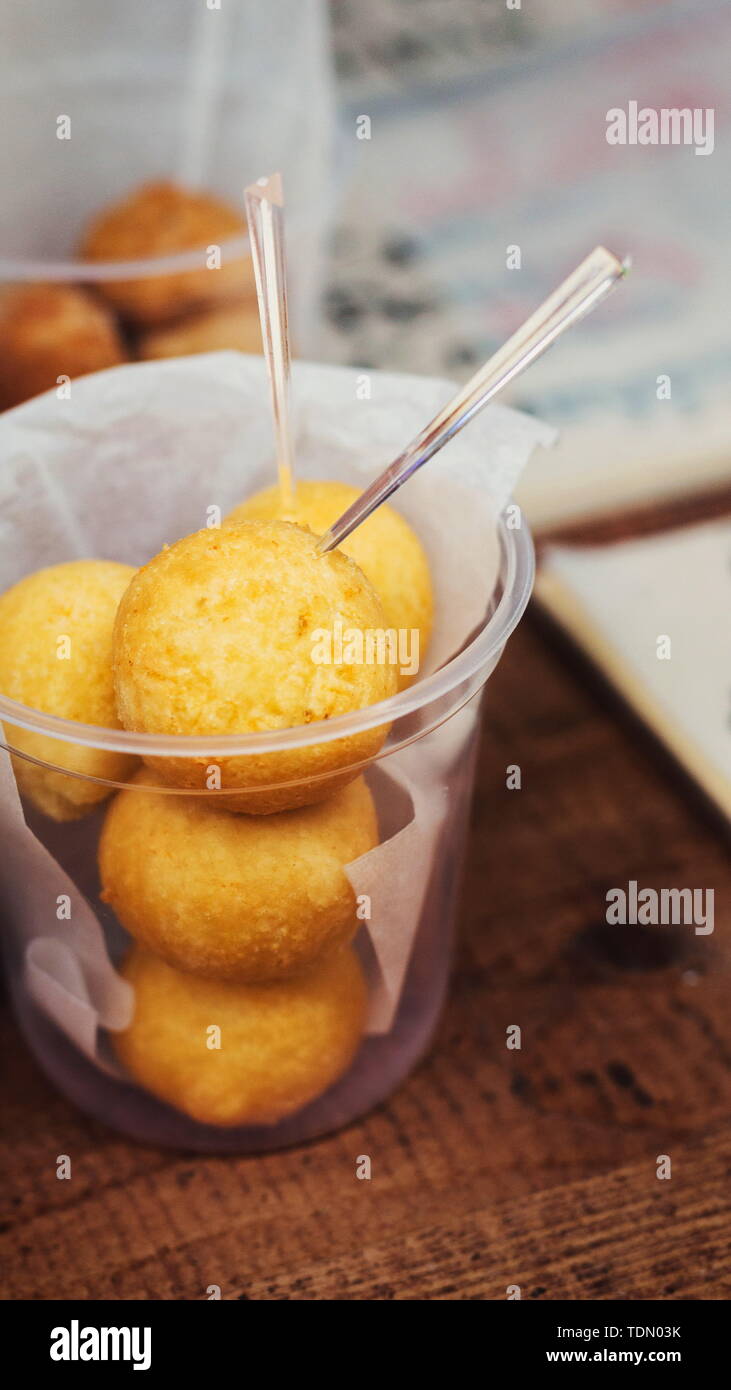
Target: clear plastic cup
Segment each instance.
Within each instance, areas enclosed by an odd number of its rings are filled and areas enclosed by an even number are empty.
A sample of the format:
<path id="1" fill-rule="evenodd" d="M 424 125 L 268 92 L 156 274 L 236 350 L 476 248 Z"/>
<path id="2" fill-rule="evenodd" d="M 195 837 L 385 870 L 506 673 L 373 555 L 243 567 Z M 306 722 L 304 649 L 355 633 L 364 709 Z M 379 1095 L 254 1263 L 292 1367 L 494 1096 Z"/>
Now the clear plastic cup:
<path id="1" fill-rule="evenodd" d="M 5 935 L 11 992 L 22 1030 L 44 1070 L 70 1099 L 95 1117 L 144 1142 L 218 1152 L 255 1152 L 308 1140 L 350 1122 L 389 1095 L 428 1047 L 445 995 L 482 700 L 486 684 L 527 604 L 533 581 L 533 549 L 527 528 L 509 529 L 500 522 L 500 578 L 482 624 L 465 647 L 437 671 L 384 702 L 328 721 L 272 733 L 219 738 L 169 738 L 82 725 L 39 713 L 0 696 L 0 719 L 5 732 L 4 748 L 15 751 L 16 768 L 29 767 L 57 779 L 56 788 L 75 782 L 104 794 L 130 785 L 130 771 L 109 780 L 84 773 L 84 760 L 92 751 L 160 759 L 193 754 L 207 759 L 252 758 L 334 742 L 382 726 L 390 728 L 379 754 L 364 767 L 348 764 L 349 773 L 364 772 L 376 803 L 380 838 L 390 855 L 374 893 L 373 918 L 394 892 L 399 894 L 404 921 L 413 919 L 394 1017 L 371 1033 L 364 1027 L 351 1064 L 323 1093 L 276 1122 L 229 1126 L 200 1123 L 118 1074 L 103 1035 L 97 1063 L 82 1053 L 39 1006 L 28 976 L 27 945 L 45 934 L 44 917 L 54 906 L 37 893 L 32 872 L 23 887 L 6 896 L 7 923 Z M 40 813 L 27 796 L 22 805 L 27 823 L 101 922 L 108 959 L 116 965 L 129 947 L 128 937 L 100 897 L 96 850 L 107 801 L 83 818 L 60 823 Z M 370 922 L 363 921 L 353 941 L 373 1000 L 384 979 L 373 948 Z M 195 797 L 225 808 L 226 789 L 192 793 L 173 788 L 151 791 L 135 784 L 134 796 Z M 401 842 L 398 831 L 423 821 L 418 838 Z M 88 977 L 98 980 L 100 963 L 84 962 Z M 43 742 L 28 747 L 28 735 Z M 15 792 L 8 781 L 4 796 Z"/>

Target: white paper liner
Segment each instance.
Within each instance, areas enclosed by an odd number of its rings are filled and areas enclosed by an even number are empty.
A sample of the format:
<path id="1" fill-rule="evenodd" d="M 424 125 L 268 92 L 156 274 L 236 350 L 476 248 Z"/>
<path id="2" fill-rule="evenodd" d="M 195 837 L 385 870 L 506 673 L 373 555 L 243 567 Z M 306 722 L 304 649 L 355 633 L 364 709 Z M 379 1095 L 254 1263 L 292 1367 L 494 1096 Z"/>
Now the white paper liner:
<path id="1" fill-rule="evenodd" d="M 396 1016 L 427 888 L 434 849 L 447 809 L 447 792 L 442 786 L 432 784 L 429 791 L 409 774 L 402 755 L 396 754 L 389 761 L 390 765 L 401 761 L 399 768 L 389 767 L 390 778 L 405 790 L 411 802 L 411 817 L 403 827 L 373 850 L 345 867 L 356 897 L 367 893 L 371 900 L 373 915 L 366 925 L 379 966 L 379 977 L 371 989 L 367 1028 L 369 1034 L 389 1033 Z"/>
<path id="2" fill-rule="evenodd" d="M 59 401 L 52 392 L 0 417 L 0 590 L 40 566 L 80 557 L 110 558 L 140 565 L 167 543 L 206 524 L 210 505 L 225 511 L 275 477 L 264 363 L 232 352 L 114 369 L 74 382 L 71 399 Z M 445 662 L 481 622 L 496 582 L 499 558 L 495 521 L 536 443 L 552 444 L 555 433 L 539 421 L 493 405 L 400 492 L 394 502 L 415 527 L 428 552 L 438 601 L 433 642 L 422 674 Z M 122 1029 L 131 1019 L 132 992 L 111 965 L 99 920 L 66 873 L 26 825 L 8 754 L 0 756 L 0 828 L 9 850 L 3 870 L 13 924 L 25 941 L 25 979 L 33 999 L 84 1053 L 107 1071 L 114 1071 L 100 1045 L 99 1028 Z M 446 723 L 438 733 L 380 763 L 378 777 L 398 784 L 411 800 L 410 819 L 346 870 L 356 895 L 370 895 L 373 915 L 368 927 L 381 975 L 372 992 L 368 1031 L 383 1034 L 392 1026 L 418 925 L 435 845 L 449 809 L 445 774 L 472 732 L 476 712 L 468 707 Z M 371 398 L 360 397 L 364 374 L 350 369 L 294 364 L 296 474 L 366 484 L 453 392 L 449 382 L 368 372 Z M 73 901 L 71 921 L 55 919 L 56 899 L 67 892 Z"/>
<path id="3" fill-rule="evenodd" d="M 112 967 L 99 921 L 83 895 L 46 848 L 26 826 L 9 753 L 0 748 L 0 821 L 4 854 L 2 869 L 3 891 L 10 903 L 8 927 L 20 936 L 24 952 L 25 984 L 32 999 L 76 1044 L 85 1055 L 109 1071 L 109 1064 L 100 1056 L 97 1045 L 99 1028 L 122 1029 L 131 1021 L 134 1003 L 133 990 Z M 70 917 L 57 917 L 58 898 L 64 895 L 70 899 Z"/>

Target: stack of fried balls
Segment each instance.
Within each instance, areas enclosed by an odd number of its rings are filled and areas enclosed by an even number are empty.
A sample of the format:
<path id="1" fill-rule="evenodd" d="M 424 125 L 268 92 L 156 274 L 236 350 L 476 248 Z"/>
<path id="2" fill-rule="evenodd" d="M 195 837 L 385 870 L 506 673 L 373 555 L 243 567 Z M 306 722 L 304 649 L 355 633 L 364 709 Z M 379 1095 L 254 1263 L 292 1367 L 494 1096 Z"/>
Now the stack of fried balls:
<path id="1" fill-rule="evenodd" d="M 377 813 L 362 770 L 386 739 L 386 724 L 333 739 L 307 742 L 307 726 L 373 705 L 396 693 L 400 679 L 392 664 L 315 663 L 312 635 L 337 623 L 360 630 L 406 627 L 419 630 L 422 656 L 431 626 L 432 599 L 428 568 L 419 541 L 399 514 L 384 506 L 350 539 L 349 552 L 317 553 L 317 539 L 353 496 L 339 483 L 300 484 L 286 517 L 274 493 L 248 499 L 220 528 L 197 531 L 164 549 L 139 571 L 98 559 L 74 561 L 32 573 L 0 596 L 0 692 L 32 708 L 79 722 L 149 734 L 217 738 L 296 732 L 282 747 L 215 756 L 166 756 L 155 746 L 144 762 L 19 730 L 12 733 L 19 790 L 35 808 L 61 822 L 87 814 L 121 782 L 105 813 L 98 851 L 102 896 L 133 941 L 121 971 L 135 990 L 135 1013 L 128 1028 L 111 1039 L 132 1080 L 202 1125 L 273 1125 L 315 1100 L 348 1070 L 364 1034 L 367 987 L 353 941 L 357 923 L 356 900 L 345 867 L 378 845 Z"/>
<path id="2" fill-rule="evenodd" d="M 160 359 L 231 348 L 251 354 L 262 350 L 251 257 L 227 257 L 222 248 L 247 232 L 241 213 L 219 198 L 162 180 L 145 184 L 92 220 L 79 245 L 79 260 L 93 265 L 150 262 L 197 252 L 200 268 L 116 279 L 101 278 L 88 285 L 41 283 L 4 288 L 0 294 L 0 327 L 3 349 L 0 359 L 0 409 L 5 409 L 80 376 L 134 359 Z"/>

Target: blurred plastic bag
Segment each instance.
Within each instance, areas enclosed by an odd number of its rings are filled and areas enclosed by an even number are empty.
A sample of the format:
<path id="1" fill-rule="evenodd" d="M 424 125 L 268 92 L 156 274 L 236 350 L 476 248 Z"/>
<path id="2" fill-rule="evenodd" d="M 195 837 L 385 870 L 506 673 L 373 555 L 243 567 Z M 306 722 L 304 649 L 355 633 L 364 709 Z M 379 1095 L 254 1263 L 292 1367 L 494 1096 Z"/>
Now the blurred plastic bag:
<path id="1" fill-rule="evenodd" d="M 27 0 L 0 10 L 0 186 L 5 190 L 0 213 L 0 279 L 84 279 L 73 257 L 86 219 L 145 180 L 169 178 L 218 193 L 242 208 L 243 186 L 263 174 L 282 170 L 287 200 L 293 326 L 300 351 L 310 352 L 322 245 L 331 199 L 332 84 L 325 0 L 279 0 L 272 6 L 253 0 L 130 0 L 121 5 L 89 0 Z"/>

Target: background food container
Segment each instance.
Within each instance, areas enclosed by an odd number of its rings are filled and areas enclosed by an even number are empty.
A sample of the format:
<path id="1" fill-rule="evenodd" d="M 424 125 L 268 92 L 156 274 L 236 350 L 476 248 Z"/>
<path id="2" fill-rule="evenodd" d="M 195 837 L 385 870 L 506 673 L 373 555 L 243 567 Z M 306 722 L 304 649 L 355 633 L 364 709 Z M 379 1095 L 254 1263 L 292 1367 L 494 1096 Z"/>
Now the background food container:
<path id="1" fill-rule="evenodd" d="M 93 284 L 201 269 L 206 245 L 182 256 L 120 265 L 82 262 L 77 249 L 88 220 L 144 182 L 169 179 L 217 195 L 243 211 L 243 187 L 263 174 L 282 170 L 289 209 L 288 232 L 293 327 L 301 350 L 310 351 L 319 281 L 319 264 L 331 200 L 332 87 L 323 0 L 282 0 L 271 8 L 249 0 L 179 0 L 128 0 L 124 5 L 100 6 L 93 0 L 28 0 L 27 4 L 7 6 L 0 17 L 0 120 L 5 134 L 0 152 L 0 177 L 5 194 L 0 212 L 0 281 L 66 281 Z M 241 254 L 242 240 L 222 246 L 223 264 Z"/>

